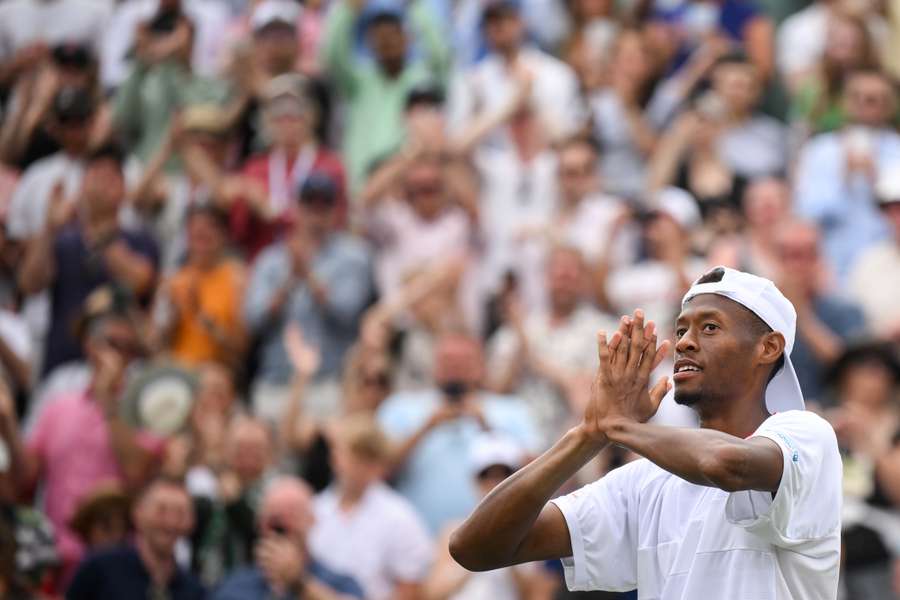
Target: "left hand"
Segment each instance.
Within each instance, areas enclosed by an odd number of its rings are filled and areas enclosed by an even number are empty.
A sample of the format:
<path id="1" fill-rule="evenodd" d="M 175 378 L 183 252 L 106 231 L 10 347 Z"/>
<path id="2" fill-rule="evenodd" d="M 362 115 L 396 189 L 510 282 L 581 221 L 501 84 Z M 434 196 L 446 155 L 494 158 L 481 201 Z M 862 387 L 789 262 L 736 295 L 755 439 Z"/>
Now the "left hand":
<path id="1" fill-rule="evenodd" d="M 101 404 L 107 417 L 114 416 L 118 411 L 119 392 L 122 386 L 124 378 L 126 363 L 121 353 L 105 342 L 102 343 L 97 351 L 99 364 L 95 374 L 92 387 L 93 395 Z"/>
<path id="2" fill-rule="evenodd" d="M 306 570 L 307 558 L 298 544 L 292 540 L 279 536 L 266 536 L 255 547 L 256 562 L 270 585 L 273 589 L 282 593 L 294 583 L 300 580 Z"/>
<path id="3" fill-rule="evenodd" d="M 663 376 L 652 389 L 647 389 L 650 375 L 668 353 L 670 342 L 664 341 L 657 349 L 657 339 L 655 325 L 652 321 L 644 323 L 644 313 L 639 308 L 632 317 L 623 316 L 619 330 L 613 333 L 608 343 L 604 333 L 598 335 L 599 365 L 588 406 L 585 412 L 585 424 L 589 429 L 604 432 L 618 419 L 640 422 L 646 422 L 656 411 L 663 397 L 668 390 L 668 378 Z"/>

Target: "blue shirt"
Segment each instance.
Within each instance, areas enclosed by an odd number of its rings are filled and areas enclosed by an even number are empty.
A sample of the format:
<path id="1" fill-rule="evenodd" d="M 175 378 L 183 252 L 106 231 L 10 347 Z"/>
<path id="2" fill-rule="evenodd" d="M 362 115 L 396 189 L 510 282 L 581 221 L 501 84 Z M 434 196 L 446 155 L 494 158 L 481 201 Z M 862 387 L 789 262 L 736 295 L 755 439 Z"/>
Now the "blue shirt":
<path id="1" fill-rule="evenodd" d="M 212 596 L 212 600 L 276 600 L 267 582 L 258 567 L 247 567 L 237 571 L 226 578 Z M 308 574 L 337 593 L 357 598 L 363 598 L 364 594 L 358 583 L 352 578 L 335 573 L 313 560 L 308 566 Z M 294 600 L 291 595 L 286 593 L 284 600 Z"/>
<path id="2" fill-rule="evenodd" d="M 368 248 L 362 242 L 348 235 L 335 233 L 329 238 L 312 261 L 311 271 L 327 290 L 326 302 L 318 304 L 306 282 L 300 282 L 294 287 L 284 308 L 274 319 L 268 319 L 268 313 L 274 296 L 291 278 L 291 260 L 285 243 L 280 243 L 263 251 L 257 259 L 252 272 L 245 299 L 244 312 L 246 323 L 261 338 L 259 378 L 269 383 L 286 384 L 292 375 L 292 369 L 283 341 L 283 333 L 288 322 L 295 321 L 300 325 L 305 339 L 320 349 L 322 360 L 319 375 L 337 375 L 341 369 L 344 354 L 355 340 L 361 314 L 372 298 L 373 288 Z"/>
<path id="3" fill-rule="evenodd" d="M 462 418 L 437 426 L 424 437 L 413 451 L 398 476 L 396 487 L 415 507 L 424 518 L 431 531 L 436 533 L 449 522 L 465 517 L 475 506 L 478 498 L 474 477 L 469 460 L 471 445 L 483 430 L 473 418 Z M 417 431 L 444 401 L 437 390 L 396 393 L 387 399 L 378 411 L 378 419 L 389 435 L 397 439 L 406 439 Z M 520 398 L 483 393 L 481 402 L 485 420 L 491 429 L 506 434 L 529 452 L 536 453 L 539 449 L 538 435 L 530 413 Z"/>
<path id="4" fill-rule="evenodd" d="M 871 183 L 866 176 L 858 173 L 848 174 L 846 170 L 846 152 L 842 131 L 817 135 L 803 147 L 798 162 L 795 180 L 795 209 L 800 216 L 816 223 L 821 229 L 825 254 L 841 283 L 845 281 L 853 264 L 863 250 L 890 235 L 890 228 L 877 206 Z M 887 129 L 873 132 L 872 151 L 877 172 L 900 162 L 900 135 Z"/>
<path id="5" fill-rule="evenodd" d="M 134 546 L 120 546 L 90 555 L 80 565 L 65 596 L 66 600 L 130 600 L 148 598 L 151 585 L 151 578 Z M 185 570 L 177 567 L 166 588 L 170 600 L 203 600 L 207 595 L 201 583 Z"/>

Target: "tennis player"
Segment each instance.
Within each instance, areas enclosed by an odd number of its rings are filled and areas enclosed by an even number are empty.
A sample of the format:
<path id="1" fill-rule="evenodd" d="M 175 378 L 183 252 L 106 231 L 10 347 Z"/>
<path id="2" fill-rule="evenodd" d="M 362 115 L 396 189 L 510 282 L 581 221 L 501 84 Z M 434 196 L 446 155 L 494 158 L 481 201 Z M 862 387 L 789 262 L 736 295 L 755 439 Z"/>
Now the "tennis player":
<path id="1" fill-rule="evenodd" d="M 823 600 L 837 597 L 840 550 L 841 464 L 835 435 L 829 423 L 806 410 L 790 356 L 795 336 L 795 309 L 770 280 L 719 266 L 700 278 L 685 295 L 676 326 L 674 382 L 674 401 L 692 407 L 700 417 L 701 429 L 686 429 L 646 424 L 670 387 L 666 377 L 648 391 L 650 373 L 668 351 L 669 341 L 658 345 L 653 322 L 645 324 L 641 310 L 626 318 L 610 337 L 598 334 L 600 364 L 584 419 L 548 451 L 497 487 L 453 534 L 449 549 L 456 560 L 469 570 L 486 570 L 530 561 L 562 558 L 569 589 L 623 591 L 636 589 L 641 600 Z M 551 501 L 558 489 L 609 443 L 623 446 L 644 457 L 613 471 L 592 484 Z"/>

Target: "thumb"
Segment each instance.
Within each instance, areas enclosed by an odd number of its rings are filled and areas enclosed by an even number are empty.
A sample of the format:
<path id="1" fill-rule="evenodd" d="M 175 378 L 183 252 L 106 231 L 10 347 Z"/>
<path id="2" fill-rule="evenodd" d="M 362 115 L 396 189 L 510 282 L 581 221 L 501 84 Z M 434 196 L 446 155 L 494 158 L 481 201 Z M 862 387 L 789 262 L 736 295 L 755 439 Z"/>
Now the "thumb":
<path id="1" fill-rule="evenodd" d="M 649 394 L 654 414 L 657 411 L 662 400 L 671 387 L 668 376 L 663 376 L 651 389 Z"/>

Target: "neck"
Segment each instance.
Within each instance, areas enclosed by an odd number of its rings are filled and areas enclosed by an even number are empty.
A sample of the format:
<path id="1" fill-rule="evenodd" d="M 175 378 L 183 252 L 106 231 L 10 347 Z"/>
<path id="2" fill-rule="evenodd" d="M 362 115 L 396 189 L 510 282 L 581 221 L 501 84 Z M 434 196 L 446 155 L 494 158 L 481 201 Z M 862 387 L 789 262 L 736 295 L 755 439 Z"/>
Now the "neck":
<path id="1" fill-rule="evenodd" d="M 503 60 L 508 65 L 512 65 L 515 61 L 519 53 L 519 49 L 516 45 L 511 47 L 497 50 L 497 52 Z"/>
<path id="2" fill-rule="evenodd" d="M 556 324 L 567 321 L 574 312 L 577 306 L 576 304 L 562 303 L 551 304 L 550 317 L 551 315 L 551 323 Z"/>
<path id="3" fill-rule="evenodd" d="M 401 58 L 396 60 L 387 60 L 382 62 L 381 65 L 382 69 L 389 78 L 396 78 L 401 74 L 404 68 L 404 62 Z"/>
<path id="4" fill-rule="evenodd" d="M 82 223 L 83 232 L 86 238 L 90 241 L 94 241 L 112 233 L 118 228 L 118 217 L 115 215 L 92 216 L 88 213 L 85 217 Z"/>
<path id="5" fill-rule="evenodd" d="M 694 407 L 700 419 L 701 428 L 717 430 L 743 439 L 749 437 L 769 416 L 766 408 L 764 395 L 755 394 L 730 404 L 723 404 L 721 399 L 714 400 L 714 406 L 707 406 L 699 405 Z"/>
<path id="6" fill-rule="evenodd" d="M 170 553 L 163 555 L 154 551 L 146 542 L 143 538 L 137 537 L 136 546 L 139 555 L 152 580 L 158 585 L 164 585 L 170 580 L 175 569 L 174 559 Z"/>
<path id="7" fill-rule="evenodd" d="M 348 511 L 354 508 L 360 501 L 368 488 L 368 486 L 354 487 L 342 485 L 340 489 L 339 501 L 339 505 L 342 510 Z"/>

